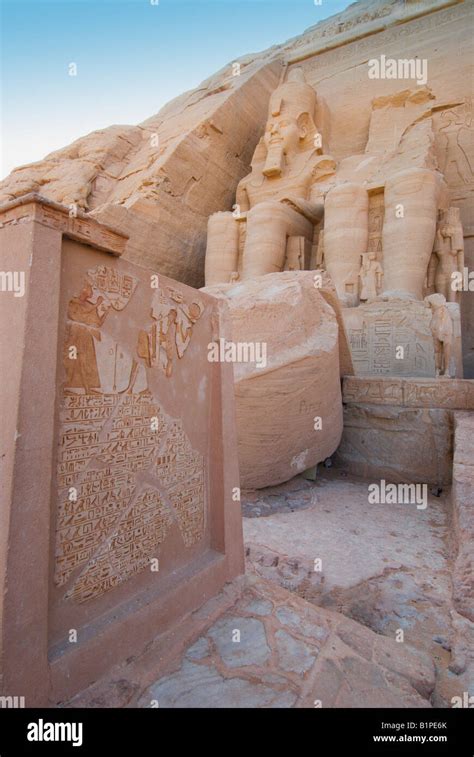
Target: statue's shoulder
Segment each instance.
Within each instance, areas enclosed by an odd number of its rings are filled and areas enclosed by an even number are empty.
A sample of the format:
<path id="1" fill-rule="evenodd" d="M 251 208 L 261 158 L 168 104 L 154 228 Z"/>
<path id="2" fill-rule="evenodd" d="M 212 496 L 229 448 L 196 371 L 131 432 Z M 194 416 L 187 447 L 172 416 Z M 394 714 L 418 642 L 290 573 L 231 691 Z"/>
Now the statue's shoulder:
<path id="1" fill-rule="evenodd" d="M 332 155 L 326 154 L 319 154 L 317 150 L 315 149 L 311 162 L 311 172 L 313 180 L 319 180 L 327 176 L 329 176 L 335 173 L 338 165 Z"/>
<path id="2" fill-rule="evenodd" d="M 252 186 L 257 188 L 261 186 L 265 178 L 263 171 L 264 163 L 256 165 L 253 166 L 251 171 L 244 177 L 243 177 L 239 183 L 239 186 L 243 189 L 245 189 Z"/>

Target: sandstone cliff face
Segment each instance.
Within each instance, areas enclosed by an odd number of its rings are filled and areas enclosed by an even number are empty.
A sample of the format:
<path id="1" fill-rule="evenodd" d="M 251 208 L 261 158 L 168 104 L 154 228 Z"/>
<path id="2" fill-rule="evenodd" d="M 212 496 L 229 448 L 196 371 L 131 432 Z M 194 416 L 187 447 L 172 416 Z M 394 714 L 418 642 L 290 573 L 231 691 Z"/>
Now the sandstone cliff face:
<path id="1" fill-rule="evenodd" d="M 207 221 L 210 214 L 223 208 L 231 208 L 237 183 L 247 172 L 266 114 L 269 95 L 278 83 L 283 65 L 273 52 L 240 60 L 240 75 L 234 75 L 232 65 L 209 79 L 198 88 L 175 99 L 154 116 L 137 126 L 114 126 L 89 134 L 37 163 L 17 168 L 0 185 L 0 203 L 33 191 L 63 204 L 75 205 L 130 235 L 125 257 L 190 285 L 199 286 L 204 283 L 204 261 Z"/>
<path id="2" fill-rule="evenodd" d="M 269 96 L 285 70 L 299 64 L 318 95 L 317 121 L 326 150 L 334 156 L 342 170 L 360 166 L 375 155 L 384 160 L 388 172 L 397 169 L 400 145 L 418 166 L 422 153 L 431 168 L 437 167 L 446 176 L 451 204 L 460 207 L 465 236 L 466 266 L 474 270 L 474 122 L 472 106 L 472 1 L 464 0 L 365 0 L 351 4 L 345 11 L 315 25 L 296 38 L 258 54 L 241 58 L 241 76 L 234 76 L 231 63 L 199 87 L 175 99 L 154 116 L 138 126 L 115 126 L 93 133 L 35 164 L 16 169 L 0 186 L 0 203 L 34 190 L 58 202 L 73 203 L 131 235 L 125 257 L 196 287 L 202 286 L 207 219 L 212 212 L 232 209 L 237 182 L 248 173 L 250 160 L 265 123 Z M 368 79 L 367 60 L 382 57 L 427 60 L 427 82 L 384 78 Z M 474 298 L 463 293 L 465 376 L 474 375 Z"/>

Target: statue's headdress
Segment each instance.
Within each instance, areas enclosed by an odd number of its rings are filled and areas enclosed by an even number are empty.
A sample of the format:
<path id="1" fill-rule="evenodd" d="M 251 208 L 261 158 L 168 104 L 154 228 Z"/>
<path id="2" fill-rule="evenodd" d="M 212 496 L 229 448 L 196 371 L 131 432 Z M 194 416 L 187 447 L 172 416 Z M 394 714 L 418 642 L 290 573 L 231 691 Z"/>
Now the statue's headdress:
<path id="1" fill-rule="evenodd" d="M 275 91 L 271 94 L 269 109 L 269 117 L 273 117 L 286 113 L 297 119 L 304 113 L 308 113 L 314 122 L 316 103 L 316 94 L 314 89 L 305 80 L 303 69 L 300 67 L 291 70 L 286 81 L 277 87 Z"/>

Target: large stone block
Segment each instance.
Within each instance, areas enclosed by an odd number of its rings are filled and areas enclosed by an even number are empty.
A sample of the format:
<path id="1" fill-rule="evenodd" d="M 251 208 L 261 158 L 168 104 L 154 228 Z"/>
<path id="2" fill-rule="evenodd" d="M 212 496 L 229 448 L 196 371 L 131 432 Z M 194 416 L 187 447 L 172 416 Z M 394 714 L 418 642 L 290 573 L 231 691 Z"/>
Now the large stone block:
<path id="1" fill-rule="evenodd" d="M 453 426 L 452 411 L 438 408 L 414 408 L 394 405 L 344 404 L 344 432 L 335 460 L 338 465 L 357 475 L 373 478 L 384 478 L 390 481 L 405 482 L 416 482 L 446 486 L 451 480 Z"/>
<path id="2" fill-rule="evenodd" d="M 342 440 L 335 459 L 338 464 L 356 474 L 403 482 L 410 481 L 439 485 L 449 484 L 452 480 L 454 411 L 474 409 L 474 382 L 469 380 L 440 378 L 436 379 L 418 378 L 349 376 L 343 379 L 344 428 Z"/>
<path id="3" fill-rule="evenodd" d="M 229 304 L 233 343 L 259 343 L 266 348 L 266 364 L 263 368 L 252 362 L 235 362 L 234 371 L 241 486 L 258 488 L 283 482 L 331 455 L 338 446 L 342 431 L 342 408 L 339 372 L 338 329 L 336 315 L 315 287 L 312 272 L 286 272 L 266 275 L 235 285 L 214 286 L 202 290 L 224 297 Z"/>

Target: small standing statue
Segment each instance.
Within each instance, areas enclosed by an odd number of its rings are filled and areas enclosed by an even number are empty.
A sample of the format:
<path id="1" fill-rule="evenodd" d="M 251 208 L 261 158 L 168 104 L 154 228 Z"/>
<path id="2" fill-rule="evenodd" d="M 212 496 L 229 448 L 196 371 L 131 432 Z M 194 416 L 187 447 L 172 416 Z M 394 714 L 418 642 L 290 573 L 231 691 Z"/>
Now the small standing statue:
<path id="1" fill-rule="evenodd" d="M 443 213 L 437 228 L 433 251 L 428 273 L 428 283 L 429 291 L 433 291 L 444 296 L 447 302 L 459 302 L 459 292 L 453 284 L 453 274 L 463 271 L 464 263 L 464 253 L 463 230 L 461 225 L 459 208 L 451 207 Z"/>
<path id="2" fill-rule="evenodd" d="M 359 276 L 361 283 L 360 301 L 366 302 L 374 300 L 380 292 L 382 288 L 383 272 L 382 266 L 377 259 L 375 250 L 362 254 L 362 264 L 359 272 Z"/>
<path id="3" fill-rule="evenodd" d="M 446 298 L 441 294 L 437 293 L 425 297 L 426 306 L 431 308 L 432 312 L 432 316 L 430 326 L 434 341 L 436 376 L 450 377 L 449 368 L 453 339 L 453 323 L 448 309 L 446 305 Z"/>

